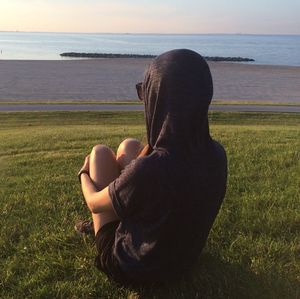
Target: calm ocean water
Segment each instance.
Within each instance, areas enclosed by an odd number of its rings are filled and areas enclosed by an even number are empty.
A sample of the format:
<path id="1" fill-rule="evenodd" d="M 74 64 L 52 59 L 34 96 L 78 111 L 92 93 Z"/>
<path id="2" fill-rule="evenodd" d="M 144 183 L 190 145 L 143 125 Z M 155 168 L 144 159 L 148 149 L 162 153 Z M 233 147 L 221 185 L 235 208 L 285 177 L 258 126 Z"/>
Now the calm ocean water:
<path id="1" fill-rule="evenodd" d="M 63 59 L 58 54 L 65 52 L 88 52 L 109 53 L 132 54 L 159 54 L 170 49 L 181 48 L 187 48 L 195 50 L 205 56 L 237 56 L 251 58 L 255 59 L 255 64 L 266 64 L 279 65 L 300 66 L 300 35 L 224 35 L 210 34 L 204 35 L 176 34 L 170 35 L 148 34 L 91 34 L 69 33 L 45 33 L 11 32 L 0 32 L 0 59 L 57 60 Z"/>

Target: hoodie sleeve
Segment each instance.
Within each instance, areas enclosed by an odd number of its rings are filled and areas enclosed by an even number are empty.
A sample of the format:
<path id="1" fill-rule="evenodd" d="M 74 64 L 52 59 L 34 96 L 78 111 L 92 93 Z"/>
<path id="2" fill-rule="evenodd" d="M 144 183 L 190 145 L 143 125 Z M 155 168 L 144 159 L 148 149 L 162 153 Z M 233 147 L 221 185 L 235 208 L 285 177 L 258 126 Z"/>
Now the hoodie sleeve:
<path id="1" fill-rule="evenodd" d="M 144 190 L 145 172 L 144 167 L 143 158 L 138 158 L 130 163 L 122 172 L 120 176 L 114 181 L 109 185 L 109 192 L 114 210 L 120 219 L 124 220 L 123 219 L 133 214 L 140 205 L 145 199 L 145 188 Z"/>

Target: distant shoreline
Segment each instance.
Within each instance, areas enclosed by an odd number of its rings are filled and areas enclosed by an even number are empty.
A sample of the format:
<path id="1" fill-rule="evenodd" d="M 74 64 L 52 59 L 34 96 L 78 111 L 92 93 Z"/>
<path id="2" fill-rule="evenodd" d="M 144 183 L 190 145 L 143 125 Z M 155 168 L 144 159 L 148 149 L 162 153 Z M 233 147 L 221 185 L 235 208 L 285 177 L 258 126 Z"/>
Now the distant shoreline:
<path id="1" fill-rule="evenodd" d="M 61 53 L 60 55 L 61 57 L 82 58 L 154 58 L 158 56 L 156 55 L 144 54 L 130 54 L 108 53 L 85 53 L 71 52 L 67 52 L 65 53 Z M 254 62 L 255 60 L 251 58 L 237 57 L 233 57 L 211 56 L 204 56 L 204 57 L 207 61 L 222 62 Z"/>

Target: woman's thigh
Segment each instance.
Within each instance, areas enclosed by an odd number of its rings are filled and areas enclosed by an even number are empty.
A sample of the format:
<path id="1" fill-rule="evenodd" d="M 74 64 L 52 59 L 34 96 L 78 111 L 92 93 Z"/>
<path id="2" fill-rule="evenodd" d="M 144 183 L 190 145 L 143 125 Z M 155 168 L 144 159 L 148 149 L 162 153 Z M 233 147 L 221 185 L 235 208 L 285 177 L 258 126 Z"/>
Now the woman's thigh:
<path id="1" fill-rule="evenodd" d="M 142 143 L 137 140 L 132 138 L 128 138 L 123 141 L 120 145 L 117 152 L 117 157 L 115 154 L 109 147 L 100 144 L 95 146 L 92 151 L 90 157 L 90 176 L 93 182 L 98 189 L 101 190 L 106 187 L 120 175 L 120 171 L 134 159 L 137 157 L 143 148 Z M 96 214 L 92 213 L 93 220 L 95 233 L 96 235 L 99 230 L 102 227 L 107 223 L 119 220 L 119 219 L 114 210 Z"/>
<path id="2" fill-rule="evenodd" d="M 92 151 L 90 155 L 90 175 L 91 179 L 96 187 L 100 191 L 106 187 L 120 175 L 119 165 L 116 160 L 116 157 L 113 151 L 108 147 L 104 145 L 99 144 L 99 145 L 94 146 Z M 114 210 L 112 210 L 100 213 L 92 213 L 95 235 L 101 227 L 110 222 L 115 221 L 119 219 Z"/>
<path id="3" fill-rule="evenodd" d="M 138 140 L 133 138 L 127 138 L 120 144 L 117 153 L 116 159 L 119 165 L 121 170 L 125 168 L 132 160 L 136 159 L 143 148 L 143 144 Z"/>

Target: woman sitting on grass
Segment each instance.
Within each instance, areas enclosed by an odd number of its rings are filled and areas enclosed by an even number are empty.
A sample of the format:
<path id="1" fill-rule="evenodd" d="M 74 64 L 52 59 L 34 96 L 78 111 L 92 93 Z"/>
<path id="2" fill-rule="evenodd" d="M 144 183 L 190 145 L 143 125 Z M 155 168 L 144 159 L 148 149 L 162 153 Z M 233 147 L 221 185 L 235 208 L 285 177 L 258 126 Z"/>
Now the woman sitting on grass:
<path id="1" fill-rule="evenodd" d="M 194 264 L 204 245 L 217 214 L 225 194 L 227 174 L 226 154 L 222 146 L 210 137 L 208 123 L 208 108 L 212 98 L 213 88 L 211 75 L 208 65 L 200 55 L 190 50 L 173 50 L 158 56 L 150 65 L 146 73 L 143 83 L 137 84 L 138 97 L 144 102 L 148 145 L 142 151 L 143 145 L 135 139 L 127 139 L 121 143 L 116 156 L 112 150 L 104 145 L 96 145 L 86 160 L 79 174 L 86 203 L 92 214 L 93 222 L 81 222 L 76 225 L 77 230 L 88 233 L 93 225 L 98 253 L 96 260 L 96 266 L 114 280 L 123 284 L 145 284 L 170 281 L 178 278 Z"/>

